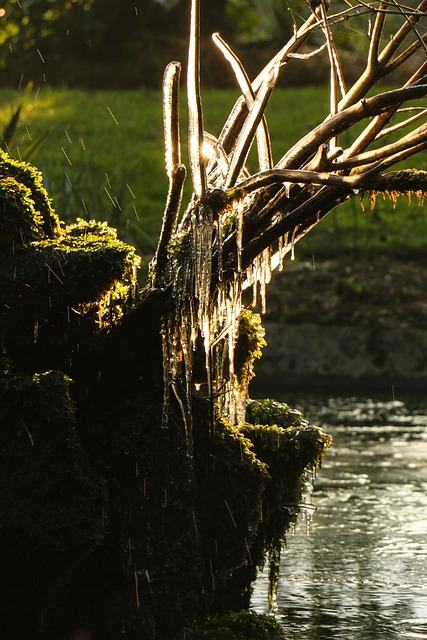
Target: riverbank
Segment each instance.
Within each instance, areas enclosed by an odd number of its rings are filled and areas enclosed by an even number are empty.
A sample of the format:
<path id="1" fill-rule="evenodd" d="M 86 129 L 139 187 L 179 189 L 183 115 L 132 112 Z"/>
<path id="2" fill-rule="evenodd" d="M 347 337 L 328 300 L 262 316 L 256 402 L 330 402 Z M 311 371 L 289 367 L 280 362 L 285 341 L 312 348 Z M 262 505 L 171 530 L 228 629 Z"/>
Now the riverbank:
<path id="1" fill-rule="evenodd" d="M 266 314 L 262 320 L 266 330 L 267 346 L 256 368 L 258 384 L 280 384 L 284 388 L 301 388 L 332 387 L 336 389 L 373 387 L 383 389 L 397 386 L 401 389 L 423 389 L 427 384 L 427 302 L 425 295 L 427 284 L 427 266 L 419 262 L 396 261 L 379 257 L 368 262 L 347 258 L 319 261 L 288 261 L 282 273 L 274 274 L 268 293 Z"/>

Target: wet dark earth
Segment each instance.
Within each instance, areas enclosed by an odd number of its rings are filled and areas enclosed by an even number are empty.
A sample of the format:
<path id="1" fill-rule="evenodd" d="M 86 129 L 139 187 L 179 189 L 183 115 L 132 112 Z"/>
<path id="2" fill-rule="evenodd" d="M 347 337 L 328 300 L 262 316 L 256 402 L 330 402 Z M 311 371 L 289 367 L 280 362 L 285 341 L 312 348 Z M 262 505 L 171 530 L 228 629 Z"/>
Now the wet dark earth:
<path id="1" fill-rule="evenodd" d="M 313 500 L 317 508 L 307 535 L 307 522 L 301 521 L 293 534 L 288 534 L 287 549 L 283 555 L 275 615 L 283 624 L 289 640 L 382 640 L 427 639 L 427 401 L 417 398 L 331 398 L 303 395 L 286 401 L 303 410 L 309 420 L 324 427 L 334 438 L 333 448 L 327 452 L 324 464 L 316 479 Z M 267 612 L 267 574 L 260 574 L 253 596 L 253 608 L 259 612 Z"/>

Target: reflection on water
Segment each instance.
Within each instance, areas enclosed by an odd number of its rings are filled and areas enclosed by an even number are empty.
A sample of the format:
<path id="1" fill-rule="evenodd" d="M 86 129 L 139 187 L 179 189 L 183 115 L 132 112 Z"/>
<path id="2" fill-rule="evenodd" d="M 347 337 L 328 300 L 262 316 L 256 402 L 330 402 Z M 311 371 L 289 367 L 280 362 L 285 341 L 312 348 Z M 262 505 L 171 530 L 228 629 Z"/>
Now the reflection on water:
<path id="1" fill-rule="evenodd" d="M 304 524 L 300 524 L 293 535 L 289 534 L 282 562 L 276 614 L 283 623 L 289 640 L 384 640 L 427 639 L 427 408 L 393 401 L 385 402 L 350 398 L 328 401 L 326 406 L 315 403 L 313 398 L 306 398 L 304 402 L 297 399 L 293 402 L 313 423 L 320 424 L 335 438 L 333 448 L 328 451 L 323 468 L 318 475 L 313 498 L 317 508 L 310 534 L 306 536 Z M 267 612 L 267 575 L 261 574 L 253 594 L 253 609 L 259 612 Z"/>

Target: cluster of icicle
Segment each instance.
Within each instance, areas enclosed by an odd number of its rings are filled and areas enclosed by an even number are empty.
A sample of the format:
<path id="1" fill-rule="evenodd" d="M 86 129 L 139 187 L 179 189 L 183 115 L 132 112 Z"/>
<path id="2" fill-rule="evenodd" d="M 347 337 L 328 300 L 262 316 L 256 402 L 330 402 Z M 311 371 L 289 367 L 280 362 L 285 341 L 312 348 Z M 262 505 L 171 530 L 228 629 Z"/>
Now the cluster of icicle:
<path id="1" fill-rule="evenodd" d="M 249 286 L 253 289 L 253 307 L 260 299 L 262 312 L 266 311 L 266 287 L 270 280 L 272 268 L 283 263 L 283 257 L 289 250 L 286 235 L 279 243 L 278 258 L 273 265 L 271 249 L 267 248 L 242 269 L 243 235 L 244 216 L 251 209 L 252 195 L 244 193 L 220 207 L 211 208 L 207 196 L 215 190 L 224 192 L 251 176 L 244 165 L 253 140 L 257 139 L 260 170 L 272 168 L 271 150 L 263 114 L 268 98 L 274 87 L 285 52 L 272 62 L 255 86 L 256 95 L 238 62 L 218 35 L 216 42 L 239 76 L 243 94 L 233 110 L 218 139 L 204 132 L 199 83 L 199 1 L 193 0 L 192 4 L 187 89 L 189 120 L 189 161 L 194 195 L 182 218 L 178 221 L 185 174 L 180 155 L 179 104 L 180 64 L 175 62 L 169 64 L 165 72 L 163 105 L 166 160 L 166 169 L 169 179 L 169 191 L 157 253 L 153 262 L 153 287 L 166 287 L 173 292 L 170 312 L 163 322 L 164 415 L 166 421 L 172 394 L 180 405 L 187 433 L 188 449 L 192 451 L 193 407 L 195 397 L 203 398 L 209 403 L 212 423 L 217 415 L 226 416 L 231 423 L 238 424 L 244 419 L 247 389 L 240 388 L 235 372 L 234 355 L 240 319 L 243 310 L 242 291 Z M 232 227 L 234 233 L 236 257 L 232 274 L 223 272 L 223 243 L 226 239 L 225 229 Z M 244 125 L 233 132 L 236 116 L 246 106 L 248 111 Z M 200 359 L 202 353 L 205 362 L 195 364 L 195 358 Z M 210 146 L 210 157 L 204 153 Z"/>
<path id="2" fill-rule="evenodd" d="M 379 80 L 391 74 L 426 45 L 426 37 L 415 28 L 426 18 L 427 0 L 421 0 L 417 8 L 409 9 L 399 4 L 403 24 L 382 47 L 388 3 L 367 3 L 375 15 L 366 62 L 366 69 L 347 91 L 331 27 L 352 16 L 359 18 L 362 3 L 328 17 L 326 2 L 312 4 L 309 17 L 252 82 L 235 54 L 217 33 L 212 39 L 232 68 L 241 93 L 217 139 L 204 131 L 200 87 L 200 0 L 191 0 L 190 29 L 187 74 L 188 130 L 188 154 L 193 193 L 190 204 L 180 220 L 180 208 L 186 171 L 180 156 L 179 110 L 180 64 L 172 61 L 166 70 L 164 81 L 164 123 L 166 160 L 169 188 L 161 235 L 152 268 L 151 286 L 172 292 L 171 311 L 163 326 L 166 417 L 172 392 L 181 406 L 187 429 L 189 448 L 192 444 L 192 411 L 194 395 L 201 395 L 211 405 L 212 425 L 216 413 L 225 414 L 231 422 L 240 423 L 244 414 L 245 389 L 240 389 L 234 370 L 234 354 L 242 308 L 242 292 L 245 286 L 253 286 L 253 302 L 260 299 L 262 312 L 266 307 L 265 292 L 273 267 L 282 265 L 283 257 L 303 235 L 334 207 L 370 184 L 398 161 L 408 158 L 427 147 L 426 124 L 410 130 L 395 143 L 371 148 L 374 143 L 390 133 L 403 130 L 427 115 L 425 106 L 414 107 L 415 112 L 393 126 L 388 126 L 395 114 L 408 110 L 401 105 L 426 98 L 425 63 L 409 71 L 410 76 L 400 88 L 370 96 L 370 92 Z M 287 151 L 277 163 L 273 162 L 265 111 L 281 70 L 292 58 L 316 55 L 326 49 L 330 66 L 330 114 Z M 301 53 L 302 46 L 316 29 L 322 31 L 325 44 L 308 54 Z M 245 167 L 250 150 L 255 141 L 258 153 L 259 171 L 251 175 Z M 347 149 L 339 146 L 339 136 L 350 129 L 355 132 Z M 368 122 L 360 134 L 352 128 L 368 118 Z M 198 360 L 201 353 L 204 359 L 203 367 Z"/>
<path id="3" fill-rule="evenodd" d="M 260 303 L 264 312 L 266 307 L 266 287 L 271 278 L 272 262 L 270 249 L 266 249 L 246 270 L 236 268 L 232 276 L 223 277 L 222 266 L 216 262 L 213 287 L 213 248 L 217 248 L 226 216 L 230 216 L 230 211 L 221 214 L 214 220 L 211 207 L 200 204 L 193 204 L 185 234 L 185 250 L 175 262 L 172 257 L 171 266 L 172 288 L 174 295 L 171 310 L 164 321 L 162 333 L 165 400 L 165 416 L 168 410 L 171 390 L 179 403 L 185 423 L 189 450 L 192 446 L 192 433 L 193 423 L 192 408 L 194 398 L 198 396 L 210 403 L 212 418 L 225 415 L 232 424 L 239 424 L 244 420 L 247 396 L 247 389 L 240 386 L 234 368 L 234 353 L 239 330 L 240 317 L 245 309 L 242 298 L 244 288 L 251 286 L 253 291 L 252 304 Z M 243 216 L 243 204 L 238 202 L 235 224 L 239 225 L 237 218 Z M 196 353 L 199 358 L 201 352 L 205 362 L 198 362 L 196 371 L 194 360 Z M 240 265 L 241 245 L 237 250 L 237 261 Z"/>

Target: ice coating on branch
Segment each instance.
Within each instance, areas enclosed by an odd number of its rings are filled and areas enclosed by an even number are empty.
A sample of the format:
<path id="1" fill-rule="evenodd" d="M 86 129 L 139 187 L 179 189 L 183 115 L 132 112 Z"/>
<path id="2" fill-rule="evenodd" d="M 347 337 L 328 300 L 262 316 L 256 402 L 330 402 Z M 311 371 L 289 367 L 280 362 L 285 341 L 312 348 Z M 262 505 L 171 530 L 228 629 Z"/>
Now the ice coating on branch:
<path id="1" fill-rule="evenodd" d="M 236 242 L 237 264 L 237 272 L 241 273 L 242 268 L 241 261 L 242 250 L 243 236 L 243 225 L 244 205 L 243 201 L 239 200 L 236 206 Z"/>
<path id="2" fill-rule="evenodd" d="M 266 288 L 271 280 L 272 271 L 273 269 L 272 258 L 273 256 L 271 247 L 268 247 L 254 259 L 252 265 L 246 270 L 245 277 L 246 277 L 245 286 L 252 286 L 253 295 L 252 306 L 256 307 L 258 303 L 258 293 L 261 303 L 261 312 L 265 314 L 267 309 L 266 298 Z M 282 247 L 282 253 L 284 250 Z"/>

